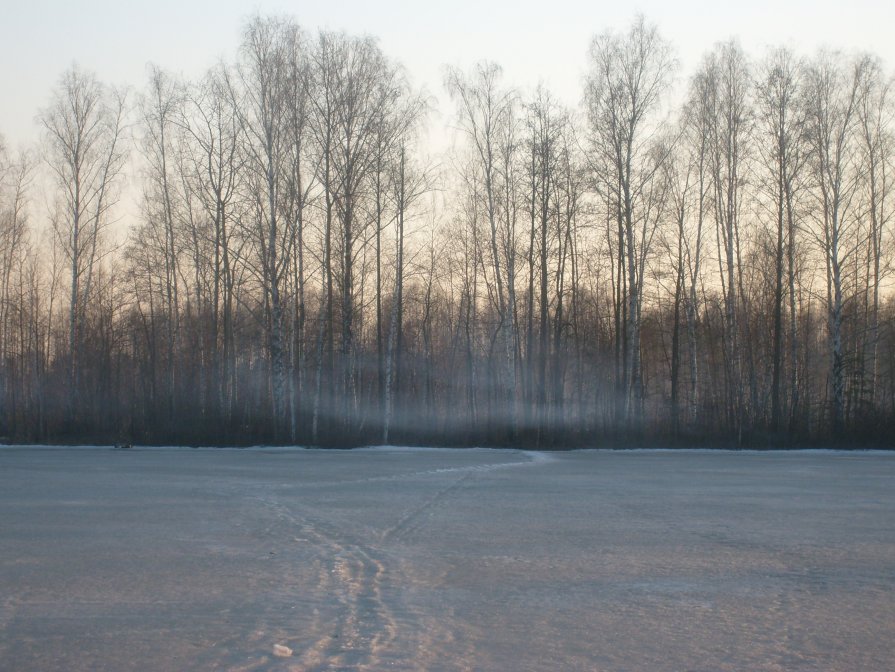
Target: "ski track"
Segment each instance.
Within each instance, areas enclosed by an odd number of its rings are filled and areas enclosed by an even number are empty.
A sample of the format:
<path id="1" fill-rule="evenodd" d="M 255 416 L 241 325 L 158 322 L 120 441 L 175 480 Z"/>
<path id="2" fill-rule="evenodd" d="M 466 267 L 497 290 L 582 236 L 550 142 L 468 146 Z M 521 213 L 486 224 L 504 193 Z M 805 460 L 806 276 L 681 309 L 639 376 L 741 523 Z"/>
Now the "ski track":
<path id="1" fill-rule="evenodd" d="M 424 526 L 422 517 L 438 505 L 445 499 L 458 491 L 466 485 L 470 478 L 478 474 L 487 473 L 503 469 L 532 466 L 550 461 L 549 457 L 542 453 L 526 452 L 529 462 L 498 463 L 452 468 L 446 468 L 416 472 L 405 475 L 405 479 L 411 477 L 422 477 L 434 475 L 459 474 L 459 478 L 440 489 L 417 505 L 406 510 L 394 525 L 383 531 L 380 535 L 380 541 L 385 542 L 401 540 Z"/>
<path id="2" fill-rule="evenodd" d="M 319 552 L 320 560 L 315 591 L 332 597 L 338 604 L 335 622 L 324 622 L 316 609 L 312 631 L 318 633 L 316 641 L 297 647 L 292 658 L 278 659 L 265 655 L 234 668 L 235 660 L 230 660 L 226 668 L 250 671 L 276 669 L 307 672 L 320 672 L 332 670 L 376 670 L 386 666 L 406 666 L 408 661 L 388 660 L 384 657 L 399 636 L 414 637 L 413 669 L 427 669 L 427 664 L 443 664 L 456 644 L 455 634 L 445 623 L 446 619 L 426 617 L 411 610 L 405 605 L 395 604 L 403 578 L 400 569 L 400 557 L 391 556 L 379 546 L 403 540 L 426 524 L 422 518 L 469 483 L 472 478 L 502 470 L 538 466 L 555 460 L 555 456 L 533 451 L 513 451 L 513 455 L 523 455 L 527 460 L 422 470 L 386 476 L 302 484 L 299 491 L 337 486 L 399 481 L 434 476 L 457 475 L 455 479 L 403 513 L 394 524 L 379 533 L 377 546 L 360 541 L 316 512 L 303 505 L 299 514 L 275 493 L 283 484 L 246 492 L 231 481 L 224 486 L 231 496 L 241 496 L 260 504 L 274 515 L 274 522 L 263 531 L 264 536 L 278 536 L 310 543 Z M 254 626 L 249 645 L 254 651 L 271 650 L 275 641 L 265 641 L 268 632 L 277 629 L 266 616 Z M 247 642 L 239 644 L 234 637 L 223 645 L 224 650 L 244 650 Z M 289 531 L 277 530 L 277 523 L 285 524 Z"/>
<path id="3" fill-rule="evenodd" d="M 304 537 L 320 549 L 326 561 L 321 566 L 319 589 L 325 586 L 325 592 L 335 597 L 339 604 L 338 620 L 328 628 L 331 634 L 326 634 L 299 654 L 296 669 L 311 671 L 322 670 L 354 670 L 375 669 L 382 653 L 395 638 L 397 631 L 396 621 L 382 594 L 383 581 L 386 575 L 386 565 L 380 552 L 348 538 L 345 534 L 327 524 L 304 513 L 299 516 L 271 495 L 259 499 L 282 520 L 297 528 Z"/>
<path id="4" fill-rule="evenodd" d="M 421 519 L 423 515 L 432 509 L 443 500 L 450 495 L 462 488 L 465 482 L 473 475 L 470 471 L 462 474 L 459 478 L 427 498 L 420 504 L 407 510 L 394 525 L 383 531 L 380 536 L 381 541 L 385 542 L 403 539 L 409 534 L 423 526 Z"/>
<path id="5" fill-rule="evenodd" d="M 318 481 L 311 483 L 305 483 L 300 486 L 302 490 L 325 488 L 335 486 L 387 482 L 399 482 L 414 478 L 452 474 L 481 473 L 487 473 L 507 469 L 531 467 L 555 461 L 556 457 L 545 452 L 513 450 L 512 455 L 524 455 L 528 461 L 498 462 L 457 467 L 447 467 L 409 472 L 397 474 L 356 479 L 351 479 L 324 481 Z M 282 487 L 296 487 L 292 484 L 286 484 Z"/>

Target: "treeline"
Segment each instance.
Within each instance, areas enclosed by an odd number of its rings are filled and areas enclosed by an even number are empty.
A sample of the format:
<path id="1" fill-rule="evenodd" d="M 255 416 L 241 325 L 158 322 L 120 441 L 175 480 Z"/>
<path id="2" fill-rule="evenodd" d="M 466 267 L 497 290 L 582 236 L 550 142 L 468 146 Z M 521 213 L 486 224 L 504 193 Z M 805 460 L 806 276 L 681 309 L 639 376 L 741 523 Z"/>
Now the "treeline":
<path id="1" fill-rule="evenodd" d="M 672 47 L 640 17 L 625 32 L 603 32 L 592 41 L 581 109 L 567 109 L 544 86 L 525 93 L 503 83 L 499 66 L 484 62 L 469 72 L 446 70 L 444 84 L 455 110 L 453 148 L 437 162 L 426 151 L 431 102 L 372 39 L 325 31 L 312 36 L 286 17 L 256 17 L 246 24 L 237 57 L 190 82 L 153 67 L 140 93 L 111 88 L 77 67 L 66 72 L 38 117 L 44 141 L 31 152 L 0 151 L 0 434 L 7 441 L 348 445 L 385 442 L 462 445 L 891 445 L 895 421 L 895 304 L 891 299 L 893 140 L 893 80 L 876 56 L 824 52 L 804 58 L 782 47 L 752 59 L 734 42 L 718 43 L 689 77 L 679 77 Z M 140 220 L 120 223 L 122 194 L 138 188 Z"/>

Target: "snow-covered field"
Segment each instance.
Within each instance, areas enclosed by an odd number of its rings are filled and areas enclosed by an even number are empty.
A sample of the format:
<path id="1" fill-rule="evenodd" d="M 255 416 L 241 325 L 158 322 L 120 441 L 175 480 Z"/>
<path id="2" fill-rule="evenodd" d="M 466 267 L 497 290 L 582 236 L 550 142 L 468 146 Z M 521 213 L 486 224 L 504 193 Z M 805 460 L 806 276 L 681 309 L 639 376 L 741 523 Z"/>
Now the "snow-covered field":
<path id="1" fill-rule="evenodd" d="M 802 670 L 880 671 L 893 669 L 895 658 L 895 453 L 583 452 L 548 454 L 515 451 L 370 449 L 350 451 L 149 449 L 145 450 L 1 448 L 0 453 L 0 670 L 358 670 Z"/>

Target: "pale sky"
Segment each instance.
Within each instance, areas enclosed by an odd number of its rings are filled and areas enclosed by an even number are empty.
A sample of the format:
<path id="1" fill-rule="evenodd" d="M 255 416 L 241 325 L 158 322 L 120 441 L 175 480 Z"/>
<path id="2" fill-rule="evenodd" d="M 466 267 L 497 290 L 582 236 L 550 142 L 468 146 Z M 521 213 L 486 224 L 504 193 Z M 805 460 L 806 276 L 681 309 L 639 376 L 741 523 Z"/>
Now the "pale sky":
<path id="1" fill-rule="evenodd" d="M 449 116 L 451 108 L 441 85 L 443 63 L 465 67 L 486 58 L 504 66 L 506 83 L 526 88 L 543 81 L 560 99 L 573 106 L 579 101 L 587 51 L 592 36 L 608 28 L 625 29 L 636 12 L 643 12 L 675 46 L 681 63 L 680 79 L 690 75 L 702 54 L 716 42 L 736 36 L 753 58 L 761 56 L 767 46 L 786 44 L 805 54 L 821 46 L 875 52 L 884 59 L 887 69 L 895 71 L 895 2 L 882 0 L 816 1 L 747 0 L 734 4 L 708 0 L 681 0 L 676 3 L 646 0 L 633 4 L 596 0 L 500 0 L 448 0 L 444 2 L 397 0 L 331 0 L 215 1 L 157 0 L 151 3 L 125 0 L 6 0 L 0 15 L 0 132 L 13 147 L 40 138 L 34 115 L 48 102 L 52 89 L 62 72 L 74 62 L 96 73 L 102 81 L 141 88 L 146 80 L 146 65 L 151 62 L 189 77 L 196 77 L 219 58 L 233 59 L 245 17 L 255 11 L 292 14 L 308 31 L 324 28 L 377 36 L 385 53 L 404 64 L 416 86 L 423 86 L 438 99 L 440 111 Z"/>

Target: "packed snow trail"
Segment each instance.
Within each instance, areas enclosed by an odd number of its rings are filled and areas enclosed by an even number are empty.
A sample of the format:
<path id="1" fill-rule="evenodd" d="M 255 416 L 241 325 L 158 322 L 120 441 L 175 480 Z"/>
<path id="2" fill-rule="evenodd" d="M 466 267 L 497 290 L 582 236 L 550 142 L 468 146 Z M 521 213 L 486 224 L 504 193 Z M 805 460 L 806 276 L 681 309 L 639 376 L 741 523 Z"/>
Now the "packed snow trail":
<path id="1" fill-rule="evenodd" d="M 472 478 L 500 470 L 541 465 L 552 460 L 544 453 L 525 451 L 507 451 L 509 457 L 520 455 L 527 459 L 421 470 L 392 476 L 319 483 L 313 484 L 313 489 L 330 487 L 423 479 L 428 484 L 434 476 L 456 478 L 404 511 L 396 523 L 379 532 L 375 547 L 351 537 L 343 530 L 323 521 L 325 513 L 318 510 L 312 518 L 307 507 L 301 507 L 301 513 L 289 508 L 271 492 L 257 499 L 314 544 L 330 562 L 324 562 L 319 585 L 338 600 L 340 607 L 337 621 L 332 632 L 299 653 L 298 660 L 301 670 L 379 670 L 383 656 L 394 642 L 402 625 L 396 618 L 383 593 L 386 584 L 395 596 L 401 581 L 397 558 L 391 557 L 387 550 L 389 543 L 402 538 L 418 527 L 424 514 L 440 504 Z M 438 642 L 452 644 L 452 636 L 439 619 L 432 619 L 426 626 L 426 647 L 420 647 L 416 655 L 417 661 Z M 407 606 L 399 606 L 405 623 L 421 621 L 425 615 L 407 613 Z M 389 451 L 385 448 L 370 450 Z"/>

